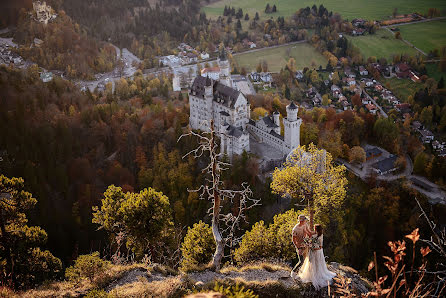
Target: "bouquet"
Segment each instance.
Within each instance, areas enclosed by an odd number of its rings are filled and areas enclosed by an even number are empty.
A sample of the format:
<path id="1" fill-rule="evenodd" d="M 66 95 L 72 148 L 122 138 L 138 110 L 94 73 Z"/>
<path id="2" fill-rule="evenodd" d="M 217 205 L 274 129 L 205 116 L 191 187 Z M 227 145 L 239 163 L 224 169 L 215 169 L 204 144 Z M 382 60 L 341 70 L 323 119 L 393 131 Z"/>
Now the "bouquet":
<path id="1" fill-rule="evenodd" d="M 304 244 L 305 246 L 313 250 L 317 249 L 321 249 L 320 248 L 319 240 L 317 234 L 316 234 L 309 237 L 307 236 L 303 238 Z"/>

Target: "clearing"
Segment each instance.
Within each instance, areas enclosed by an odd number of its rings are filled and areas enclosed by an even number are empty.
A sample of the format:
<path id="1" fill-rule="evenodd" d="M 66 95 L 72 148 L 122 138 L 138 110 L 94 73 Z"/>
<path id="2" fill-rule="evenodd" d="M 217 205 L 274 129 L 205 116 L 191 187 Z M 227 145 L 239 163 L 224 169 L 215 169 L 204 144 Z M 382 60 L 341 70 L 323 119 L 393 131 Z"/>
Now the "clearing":
<path id="1" fill-rule="evenodd" d="M 244 67 L 250 71 L 255 71 L 258 64 L 264 60 L 267 62 L 269 71 L 273 72 L 277 72 L 286 65 L 290 57 L 295 58 L 297 69 L 302 69 L 305 67 L 313 67 L 317 68 L 321 65 L 324 69 L 327 63 L 327 59 L 319 53 L 310 45 L 306 43 L 300 43 L 298 44 L 286 45 L 257 51 L 244 54 L 243 53 L 235 55 L 234 56 L 240 67 Z"/>
<path id="2" fill-rule="evenodd" d="M 395 38 L 392 33 L 385 29 L 381 29 L 377 30 L 376 34 L 371 35 L 357 36 L 355 37 L 351 36 L 347 36 L 348 40 L 355 46 L 359 48 L 361 52 L 365 59 L 369 57 L 374 56 L 379 59 L 383 57 L 391 61 L 394 55 L 404 54 L 408 54 L 414 56 L 419 52 L 408 45 L 401 40 Z"/>
<path id="3" fill-rule="evenodd" d="M 279 16 L 283 16 L 287 17 L 292 15 L 300 8 L 310 7 L 322 4 L 329 10 L 341 14 L 344 19 L 363 18 L 373 20 L 381 20 L 391 17 L 394 8 L 398 8 L 398 14 L 406 14 L 416 12 L 426 14 L 429 8 L 436 8 L 441 11 L 446 8 L 446 1 L 442 0 L 395 0 L 391 1 L 385 0 L 376 0 L 372 1 L 366 0 L 358 0 L 354 1 L 348 0 L 327 0 L 323 1 L 305 0 L 277 0 L 273 1 L 269 0 L 221 0 L 210 4 L 202 8 L 208 17 L 217 17 L 223 15 L 224 5 L 243 9 L 244 14 L 248 13 L 251 19 L 252 19 L 258 11 L 261 21 L 271 17 L 276 18 Z M 275 4 L 277 8 L 277 13 L 266 14 L 264 11 L 267 3 L 269 3 L 271 7 Z"/>

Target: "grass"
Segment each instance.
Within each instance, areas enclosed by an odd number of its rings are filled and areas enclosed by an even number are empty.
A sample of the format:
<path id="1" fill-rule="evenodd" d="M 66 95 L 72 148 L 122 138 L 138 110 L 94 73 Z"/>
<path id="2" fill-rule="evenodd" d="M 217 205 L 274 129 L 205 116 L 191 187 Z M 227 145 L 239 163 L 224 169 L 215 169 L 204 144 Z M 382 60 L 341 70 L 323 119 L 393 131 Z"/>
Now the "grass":
<path id="1" fill-rule="evenodd" d="M 446 81 L 446 72 L 442 72 L 439 70 L 439 66 L 438 63 L 427 63 L 426 66 L 428 76 L 433 78 L 438 82 L 443 76 Z"/>
<path id="2" fill-rule="evenodd" d="M 369 57 L 374 56 L 379 59 L 383 57 L 389 60 L 392 60 L 393 56 L 397 54 L 408 54 L 414 56 L 419 52 L 408 45 L 402 41 L 395 38 L 392 33 L 385 29 L 380 29 L 375 34 L 371 35 L 367 35 L 355 37 L 351 36 L 347 36 L 348 39 L 354 46 L 358 47 L 365 59 Z"/>
<path id="3" fill-rule="evenodd" d="M 287 64 L 289 58 L 293 57 L 296 61 L 296 65 L 297 69 L 302 69 L 305 67 L 312 67 L 312 61 L 317 69 L 321 64 L 324 68 L 327 63 L 327 59 L 319 53 L 310 45 L 306 43 L 299 44 L 289 45 L 243 54 L 233 56 L 240 66 L 246 68 L 251 71 L 255 71 L 258 63 L 264 60 L 268 63 L 269 72 L 277 72 Z"/>
<path id="4" fill-rule="evenodd" d="M 379 81 L 387 88 L 392 91 L 395 96 L 402 102 L 406 102 L 408 101 L 408 97 L 412 95 L 413 96 L 419 89 L 423 88 L 424 85 L 421 83 L 416 83 L 408 79 L 391 78 L 389 79 L 384 78 Z"/>
<path id="5" fill-rule="evenodd" d="M 446 20 L 439 20 L 436 21 L 421 23 L 399 26 L 400 31 L 403 38 L 422 50 L 427 53 L 432 50 L 436 49 L 440 49 L 441 47 L 446 46 Z"/>
<path id="6" fill-rule="evenodd" d="M 217 17 L 223 15 L 223 10 L 225 5 L 243 9 L 244 14 L 248 13 L 251 19 L 254 17 L 257 11 L 261 19 L 276 18 L 279 16 L 283 16 L 287 17 L 293 15 L 299 8 L 310 7 L 322 4 L 330 11 L 336 12 L 342 15 L 344 19 L 363 18 L 371 20 L 380 20 L 388 18 L 392 15 L 394 8 L 398 8 L 398 14 L 406 14 L 414 12 L 427 13 L 429 8 L 437 8 L 441 11 L 446 8 L 446 1 L 442 0 L 394 0 L 390 1 L 386 0 L 357 0 L 353 1 L 349 0 L 289 0 L 220 0 L 201 8 L 209 17 Z M 269 15 L 264 12 L 267 2 L 272 7 L 275 3 L 278 11 Z"/>

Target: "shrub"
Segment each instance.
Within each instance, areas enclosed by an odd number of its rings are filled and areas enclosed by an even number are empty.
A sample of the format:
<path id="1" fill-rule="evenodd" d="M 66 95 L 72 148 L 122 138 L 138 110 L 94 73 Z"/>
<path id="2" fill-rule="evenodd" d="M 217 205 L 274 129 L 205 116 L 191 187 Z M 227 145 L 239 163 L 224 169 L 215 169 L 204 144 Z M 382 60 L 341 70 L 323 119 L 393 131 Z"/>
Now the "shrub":
<path id="1" fill-rule="evenodd" d="M 199 223 L 195 223 L 192 228 L 189 227 L 188 231 L 185 237 L 181 246 L 182 258 L 180 269 L 186 272 L 190 271 L 197 270 L 199 266 L 205 264 L 209 263 L 212 258 L 213 253 L 215 249 L 215 244 L 212 233 L 212 230 L 210 226 L 200 221 Z"/>
<path id="2" fill-rule="evenodd" d="M 110 263 L 101 259 L 98 252 L 93 253 L 88 255 L 80 255 L 76 260 L 73 266 L 69 267 L 66 271 L 65 276 L 68 280 L 76 282 L 84 278 L 88 278 L 92 282 L 98 277 L 103 275 L 109 267 Z"/>
<path id="3" fill-rule="evenodd" d="M 94 289 L 90 291 L 89 291 L 87 295 L 84 297 L 89 298 L 104 298 L 113 297 L 104 290 L 102 289 Z"/>
<path id="4" fill-rule="evenodd" d="M 255 223 L 251 230 L 246 232 L 239 247 L 235 250 L 234 255 L 235 260 L 239 263 L 250 262 L 248 261 L 264 259 L 270 257 L 270 250 L 271 242 L 267 228 L 263 223 L 265 222 L 262 221 Z"/>
<path id="5" fill-rule="evenodd" d="M 225 297 L 230 298 L 257 298 L 260 296 L 253 294 L 255 293 L 251 290 L 247 288 L 246 291 L 244 286 L 240 286 L 239 282 L 234 286 L 224 287 L 224 285 L 220 285 L 217 283 L 215 283 L 214 291 L 218 292 L 224 295 Z"/>
<path id="6" fill-rule="evenodd" d="M 297 222 L 298 214 L 295 210 L 290 210 L 284 213 L 276 215 L 273 221 L 267 229 L 262 220 L 253 226 L 252 230 L 245 233 L 240 244 L 239 248 L 235 250 L 234 257 L 238 263 L 243 263 L 270 258 L 278 259 L 286 261 L 295 258 L 295 248 L 291 240 L 291 233 L 294 226 Z"/>

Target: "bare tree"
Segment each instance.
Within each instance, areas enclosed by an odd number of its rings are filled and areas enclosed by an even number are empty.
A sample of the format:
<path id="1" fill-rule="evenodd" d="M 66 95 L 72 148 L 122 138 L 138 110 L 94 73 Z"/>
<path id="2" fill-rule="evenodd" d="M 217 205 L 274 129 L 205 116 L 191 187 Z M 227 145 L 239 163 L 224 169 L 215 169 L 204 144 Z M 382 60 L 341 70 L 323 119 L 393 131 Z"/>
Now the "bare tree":
<path id="1" fill-rule="evenodd" d="M 192 131 L 179 137 L 194 136 L 198 138 L 199 144 L 197 148 L 187 153 L 184 157 L 191 155 L 195 158 L 199 158 L 209 154 L 209 162 L 202 172 L 208 174 L 205 184 L 200 186 L 198 189 L 190 191 L 199 193 L 201 199 L 205 199 L 212 202 L 212 207 L 207 211 L 212 217 L 212 230 L 214 238 L 216 244 L 216 248 L 211 265 L 214 270 L 219 271 L 224 253 L 225 244 L 232 248 L 240 239 L 235 236 L 236 231 L 243 220 L 246 222 L 245 211 L 255 206 L 260 205 L 260 200 L 252 199 L 252 191 L 247 183 L 242 183 L 239 190 L 225 189 L 221 176 L 222 171 L 227 170 L 230 164 L 220 160 L 224 155 L 218 152 L 217 138 L 217 134 L 214 128 L 214 122 L 210 119 L 210 131 L 199 134 Z M 238 201 L 238 210 L 236 215 L 231 212 L 225 214 L 221 214 L 222 206 L 224 203 L 233 204 Z"/>

